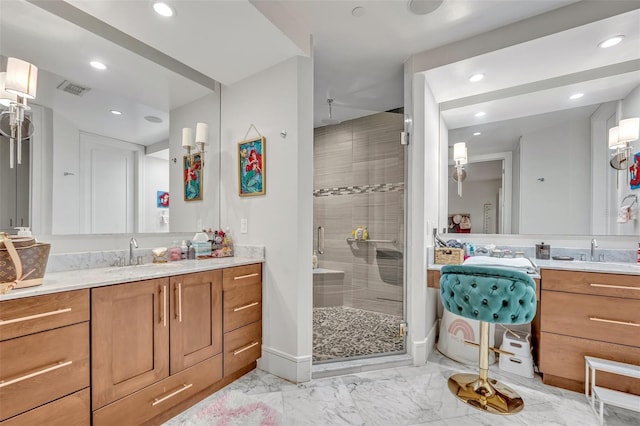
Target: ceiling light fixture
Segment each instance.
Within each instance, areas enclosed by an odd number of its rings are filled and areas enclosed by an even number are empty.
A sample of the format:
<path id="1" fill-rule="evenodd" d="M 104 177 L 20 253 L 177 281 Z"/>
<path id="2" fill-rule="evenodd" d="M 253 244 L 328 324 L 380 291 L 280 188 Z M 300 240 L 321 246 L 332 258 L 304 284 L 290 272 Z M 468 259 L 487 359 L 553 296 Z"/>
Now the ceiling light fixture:
<path id="1" fill-rule="evenodd" d="M 612 37 L 605 40 L 597 45 L 601 48 L 608 48 L 614 46 L 618 44 L 623 40 L 624 36 L 625 35 L 618 35 L 613 37 Z"/>
<path id="2" fill-rule="evenodd" d="M 455 169 L 453 177 L 457 182 L 458 188 L 458 195 L 462 198 L 462 191 L 461 182 L 466 178 L 466 173 L 463 166 L 468 163 L 466 143 L 464 142 L 454 143 L 453 157 L 455 164 Z"/>
<path id="3" fill-rule="evenodd" d="M 103 63 L 99 61 L 91 61 L 90 64 L 93 68 L 100 70 L 106 70 L 107 66 Z"/>
<path id="4" fill-rule="evenodd" d="M 475 117 L 482 117 L 486 115 L 486 113 L 482 111 L 478 112 L 475 115 Z"/>
<path id="5" fill-rule="evenodd" d="M 444 0 L 408 0 L 408 9 L 413 13 L 417 15 L 425 15 L 430 13 L 434 11 L 440 7 Z"/>
<path id="6" fill-rule="evenodd" d="M 469 79 L 470 82 L 478 82 L 484 79 L 485 75 L 481 73 L 477 73 L 470 76 Z"/>
<path id="7" fill-rule="evenodd" d="M 571 100 L 575 100 L 583 97 L 585 95 L 582 93 L 575 93 L 568 98 Z"/>
<path id="8" fill-rule="evenodd" d="M 117 115 L 118 116 L 122 115 L 122 112 L 118 110 L 110 110 L 110 111 L 113 115 Z"/>
<path id="9" fill-rule="evenodd" d="M 24 115 L 30 108 L 27 104 L 27 100 L 36 98 L 38 68 L 30 63 L 10 56 L 7 60 L 7 67 L 4 79 L 0 78 L 0 95 L 3 106 L 8 104 L 9 110 L 0 114 L 0 134 L 9 138 L 9 156 L 10 168 L 14 168 L 14 145 L 18 144 L 16 157 L 18 165 L 22 163 L 22 141 L 29 138 L 32 134 L 34 129 L 29 118 Z"/>
<path id="10" fill-rule="evenodd" d="M 472 136 L 477 136 L 481 135 L 481 132 L 476 132 L 472 134 L 474 135 Z"/>
<path id="11" fill-rule="evenodd" d="M 329 98 L 326 101 L 328 105 L 329 109 L 329 115 L 328 119 L 323 119 L 322 122 L 323 124 L 332 125 L 336 125 L 340 123 L 340 120 L 334 119 L 332 115 L 332 105 L 335 99 Z"/>
<path id="12" fill-rule="evenodd" d="M 164 17 L 171 17 L 175 15 L 175 11 L 168 3 L 161 1 L 155 1 L 153 4 L 153 8 L 156 13 Z"/>

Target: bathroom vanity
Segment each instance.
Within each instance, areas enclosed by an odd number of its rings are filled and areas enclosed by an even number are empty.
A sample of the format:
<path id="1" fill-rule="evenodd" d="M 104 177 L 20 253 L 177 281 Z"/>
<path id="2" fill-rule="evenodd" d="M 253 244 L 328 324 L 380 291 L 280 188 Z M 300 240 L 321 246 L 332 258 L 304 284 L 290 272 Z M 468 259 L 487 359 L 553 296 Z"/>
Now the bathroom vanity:
<path id="1" fill-rule="evenodd" d="M 28 425 L 45 421 L 50 425 L 159 424 L 253 369 L 261 355 L 262 335 L 262 265 L 260 260 L 243 258 L 219 259 L 177 262 L 172 264 L 62 272 L 48 274 L 40 287 L 14 291 L 0 298 L 0 425 Z"/>
<path id="2" fill-rule="evenodd" d="M 538 299 L 538 310 L 531 327 L 534 340 L 534 355 L 545 384 L 584 393 L 585 355 L 636 365 L 640 365 L 640 267 L 632 264 L 547 261 L 536 260 L 540 267 L 540 278 L 536 279 Z M 598 375 L 598 383 L 605 387 L 640 395 L 640 380 L 601 372 Z M 432 265 L 427 272 L 428 287 L 439 288 L 440 265 Z"/>

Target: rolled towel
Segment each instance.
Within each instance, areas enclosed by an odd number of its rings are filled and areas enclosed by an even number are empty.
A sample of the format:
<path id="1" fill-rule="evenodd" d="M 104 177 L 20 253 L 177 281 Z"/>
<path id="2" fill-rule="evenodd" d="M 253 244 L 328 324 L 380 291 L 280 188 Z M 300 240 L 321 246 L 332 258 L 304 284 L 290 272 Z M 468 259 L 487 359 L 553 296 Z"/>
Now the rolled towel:
<path id="1" fill-rule="evenodd" d="M 473 256 L 465 260 L 463 264 L 467 265 L 488 266 L 510 268 L 524 271 L 531 274 L 537 273 L 536 266 L 529 258 L 501 258 L 485 256 Z"/>

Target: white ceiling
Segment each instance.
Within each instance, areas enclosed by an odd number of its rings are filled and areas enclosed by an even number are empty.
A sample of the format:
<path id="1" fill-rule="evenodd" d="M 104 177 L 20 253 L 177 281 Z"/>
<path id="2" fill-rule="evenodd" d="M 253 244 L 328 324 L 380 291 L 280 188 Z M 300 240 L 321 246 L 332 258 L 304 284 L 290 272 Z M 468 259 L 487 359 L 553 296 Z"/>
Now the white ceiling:
<path id="1" fill-rule="evenodd" d="M 304 54 L 304 34 L 313 34 L 314 64 L 314 122 L 317 127 L 328 116 L 327 97 L 334 98 L 333 116 L 340 120 L 401 107 L 403 103 L 403 63 L 412 56 L 456 42 L 460 43 L 501 27 L 572 4 L 576 1 L 516 0 L 479 1 L 475 0 L 447 0 L 431 14 L 420 16 L 410 13 L 407 0 L 325 1 L 231 0 L 227 1 L 171 0 L 178 13 L 173 19 L 161 18 L 152 12 L 150 0 L 70 0 L 71 4 L 222 84 L 231 84 L 295 55 Z M 446 102 L 451 127 L 474 124 L 457 118 L 455 109 L 477 103 L 479 97 L 485 102 L 497 100 L 504 105 L 506 97 L 520 98 L 528 96 L 518 90 L 536 91 L 537 112 L 545 103 L 556 106 L 559 101 L 549 101 L 542 95 L 553 92 L 553 78 L 640 57 L 639 14 L 635 11 L 597 23 L 551 35 L 427 71 L 427 77 L 439 102 Z M 73 81 L 136 101 L 160 111 L 167 111 L 208 93 L 207 89 L 105 40 L 67 24 L 23 0 L 0 0 L 0 54 L 18 56 Z M 594 52 L 594 45 L 611 32 L 627 34 L 624 43 L 608 51 Z M 622 83 L 606 98 L 617 97 L 637 81 L 636 75 L 593 84 L 600 93 L 614 81 Z M 109 74 L 87 73 L 87 59 L 100 58 L 110 65 Z M 485 72 L 488 78 L 474 86 L 466 80 L 473 69 Z M 364 7 L 364 16 L 354 17 L 351 11 L 356 7 Z M 599 100 L 586 95 L 576 106 Z M 500 115 L 488 115 L 484 121 L 505 120 Z M 577 84 L 579 76 L 574 75 L 570 83 Z M 504 110 L 513 114 L 514 108 L 503 106 Z"/>

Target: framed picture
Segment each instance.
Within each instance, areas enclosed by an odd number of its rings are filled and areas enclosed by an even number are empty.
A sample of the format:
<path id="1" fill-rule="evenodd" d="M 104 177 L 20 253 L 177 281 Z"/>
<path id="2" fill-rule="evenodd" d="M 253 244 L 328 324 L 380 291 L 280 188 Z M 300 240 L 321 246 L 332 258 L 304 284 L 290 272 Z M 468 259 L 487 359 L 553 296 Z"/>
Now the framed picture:
<path id="1" fill-rule="evenodd" d="M 239 196 L 245 196 L 263 195 L 266 191 L 265 152 L 265 138 L 262 137 L 254 139 L 246 140 L 238 143 L 238 156 Z"/>
<path id="2" fill-rule="evenodd" d="M 184 184 L 184 201 L 195 201 L 202 200 L 203 196 L 203 186 L 202 182 L 203 176 L 202 161 L 201 154 L 195 154 L 190 157 L 185 155 L 183 158 Z"/>
<path id="3" fill-rule="evenodd" d="M 157 191 L 157 207 L 160 208 L 169 208 L 169 192 L 165 191 Z"/>
<path id="4" fill-rule="evenodd" d="M 471 233 L 471 225 L 470 214 L 466 213 L 455 213 L 453 214 L 449 214 L 448 225 L 448 233 Z"/>

